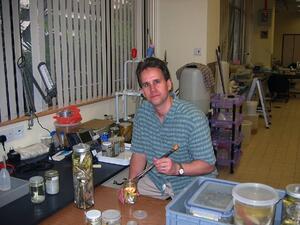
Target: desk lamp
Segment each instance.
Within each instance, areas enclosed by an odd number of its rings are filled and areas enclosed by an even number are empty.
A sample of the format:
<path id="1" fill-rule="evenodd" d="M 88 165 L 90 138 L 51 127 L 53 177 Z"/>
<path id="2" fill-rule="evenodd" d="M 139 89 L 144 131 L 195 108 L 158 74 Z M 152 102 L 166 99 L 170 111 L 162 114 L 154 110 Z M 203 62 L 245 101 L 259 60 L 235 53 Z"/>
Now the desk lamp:
<path id="1" fill-rule="evenodd" d="M 26 57 L 22 56 L 18 59 L 17 64 L 19 69 L 20 69 L 23 81 L 26 96 L 27 108 L 27 114 L 29 114 L 30 118 L 28 121 L 28 130 L 29 128 L 30 130 L 33 125 L 33 116 L 35 115 L 36 109 L 34 103 L 34 98 L 32 89 L 32 85 L 33 83 L 46 103 L 51 106 L 52 104 L 52 98 L 57 96 L 57 93 L 56 86 L 52 79 L 48 70 L 45 62 L 41 62 L 38 66 L 38 70 L 43 82 L 46 89 L 46 93 L 45 95 L 43 91 L 36 80 L 31 73 L 27 72 L 25 66 L 25 58 Z"/>

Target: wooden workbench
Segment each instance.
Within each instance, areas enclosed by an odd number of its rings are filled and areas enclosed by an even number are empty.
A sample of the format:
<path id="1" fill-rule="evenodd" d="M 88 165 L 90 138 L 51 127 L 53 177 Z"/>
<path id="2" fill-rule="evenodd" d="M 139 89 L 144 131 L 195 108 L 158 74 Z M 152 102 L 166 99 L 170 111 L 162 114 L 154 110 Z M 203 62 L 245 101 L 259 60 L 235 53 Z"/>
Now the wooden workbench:
<path id="1" fill-rule="evenodd" d="M 137 221 L 139 225 L 156 225 L 165 224 L 165 207 L 169 201 L 155 199 L 143 196 L 139 196 L 137 201 L 134 205 L 122 204 L 118 201 L 118 191 L 119 190 L 102 186 L 98 186 L 95 190 L 95 205 L 92 209 L 96 209 L 102 211 L 102 212 L 107 209 L 116 209 L 120 210 L 121 214 L 121 224 L 126 225 L 128 221 L 133 220 Z M 84 225 L 85 221 L 84 211 L 80 209 L 76 208 L 75 204 L 71 203 L 64 208 L 53 215 L 47 218 L 40 223 L 40 225 Z M 144 219 L 139 220 L 134 218 L 133 213 L 136 210 L 144 210 L 147 212 L 148 216 Z"/>

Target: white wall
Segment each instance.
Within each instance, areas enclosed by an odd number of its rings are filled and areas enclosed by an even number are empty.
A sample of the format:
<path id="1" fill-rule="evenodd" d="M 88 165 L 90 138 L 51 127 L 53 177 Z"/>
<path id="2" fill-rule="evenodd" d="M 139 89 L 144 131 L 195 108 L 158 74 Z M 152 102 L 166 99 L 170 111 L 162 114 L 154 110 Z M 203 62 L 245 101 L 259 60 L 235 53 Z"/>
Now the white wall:
<path id="1" fill-rule="evenodd" d="M 278 60 L 281 60 L 282 52 L 282 44 L 283 34 L 300 34 L 300 23 L 299 14 L 284 12 L 286 11 L 282 12 L 278 12 L 276 15 L 275 20 L 275 25 L 274 46 L 274 58 Z"/>
<path id="2" fill-rule="evenodd" d="M 215 50 L 219 44 L 219 30 L 220 0 L 157 0 L 157 25 L 158 29 L 156 35 L 156 52 L 158 57 L 163 58 L 165 50 L 167 51 L 168 66 L 173 79 L 175 90 L 178 86 L 178 82 L 176 76 L 175 77 L 176 70 L 187 63 L 196 62 L 206 64 L 215 60 Z M 196 56 L 193 54 L 194 48 L 201 48 L 201 56 Z"/>
<path id="3" fill-rule="evenodd" d="M 207 34 L 206 32 L 207 40 L 207 56 L 206 63 L 208 63 L 216 61 L 216 56 L 215 51 L 218 46 L 219 46 L 220 32 L 220 1 L 218 0 L 209 0 L 208 2 L 207 15 Z"/>
<path id="4" fill-rule="evenodd" d="M 251 54 L 252 52 L 251 57 L 252 63 L 257 64 L 261 64 L 267 67 L 271 67 L 271 59 L 273 54 L 273 50 L 274 28 L 274 12 L 275 14 L 274 6 L 274 2 L 269 0 L 268 4 L 268 8 L 272 10 L 273 12 L 272 17 L 272 21 L 270 26 L 263 26 L 258 24 L 258 11 L 264 8 L 264 1 L 259 0 L 255 0 L 254 2 L 253 11 L 254 9 L 253 31 L 251 39 L 251 49 L 252 47 Z M 264 39 L 263 40 L 260 36 L 261 31 L 268 31 L 268 38 Z"/>

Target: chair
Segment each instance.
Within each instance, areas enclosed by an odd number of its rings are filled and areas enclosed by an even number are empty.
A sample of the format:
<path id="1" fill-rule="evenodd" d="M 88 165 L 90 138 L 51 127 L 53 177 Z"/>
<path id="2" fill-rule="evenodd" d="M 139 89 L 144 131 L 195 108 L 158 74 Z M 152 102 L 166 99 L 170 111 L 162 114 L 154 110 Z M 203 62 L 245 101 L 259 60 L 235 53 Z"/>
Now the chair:
<path id="1" fill-rule="evenodd" d="M 271 75 L 268 80 L 268 85 L 269 91 L 271 95 L 272 101 L 279 99 L 283 99 L 286 103 L 289 99 L 289 90 L 290 86 L 289 81 L 288 79 L 280 75 Z"/>

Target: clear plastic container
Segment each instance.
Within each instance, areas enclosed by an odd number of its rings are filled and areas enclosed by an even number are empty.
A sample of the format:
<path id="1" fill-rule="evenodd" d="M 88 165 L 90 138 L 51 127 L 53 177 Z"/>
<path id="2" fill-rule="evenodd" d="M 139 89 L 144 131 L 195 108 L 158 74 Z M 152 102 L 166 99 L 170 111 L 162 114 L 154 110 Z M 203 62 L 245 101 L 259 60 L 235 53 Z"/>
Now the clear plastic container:
<path id="1" fill-rule="evenodd" d="M 251 140 L 251 136 L 252 122 L 249 120 L 243 120 L 242 125 L 242 129 L 243 139 L 242 143 L 244 147 L 245 146 L 249 145 L 249 144 Z"/>
<path id="2" fill-rule="evenodd" d="M 120 136 L 123 136 L 125 140 L 125 142 L 129 143 L 131 141 L 132 135 L 132 127 L 133 127 L 131 122 L 122 122 L 119 124 L 120 128 Z"/>
<path id="3" fill-rule="evenodd" d="M 234 224 L 239 225 L 250 224 L 254 225 L 269 224 L 273 224 L 276 203 L 279 201 L 279 195 L 277 191 L 271 187 L 263 184 L 255 183 L 243 183 L 236 185 L 233 189 L 232 193 L 234 200 Z"/>
<path id="4" fill-rule="evenodd" d="M 233 218 L 233 207 L 232 190 L 234 186 L 231 184 L 220 182 L 207 181 L 202 183 L 198 190 L 194 193 L 190 199 L 188 199 L 185 205 L 187 210 L 191 214 L 198 217 L 220 222 L 227 223 L 231 223 Z"/>
<path id="5" fill-rule="evenodd" d="M 102 225 L 121 225 L 121 214 L 119 210 L 112 209 L 108 209 L 108 210 L 103 211 L 102 216 Z"/>
<path id="6" fill-rule="evenodd" d="M 4 155 L 1 157 L 3 157 L 2 161 L 3 161 L 4 166 L 5 167 L 0 170 L 0 191 L 7 191 L 11 189 L 11 180 L 10 175 L 7 169 L 6 168 L 6 160 Z"/>
<path id="7" fill-rule="evenodd" d="M 69 144 L 66 137 L 66 134 L 71 133 L 75 133 L 79 131 L 79 127 L 81 123 L 80 122 L 76 123 L 64 124 L 60 124 L 56 122 L 54 124 L 55 126 L 57 135 L 61 146 L 69 146 Z"/>
<path id="8" fill-rule="evenodd" d="M 247 114 L 251 115 L 256 114 L 257 107 L 258 103 L 257 101 L 246 101 L 246 110 Z"/>
<path id="9" fill-rule="evenodd" d="M 259 114 L 246 114 L 248 115 L 244 115 L 243 118 L 246 120 L 248 120 L 252 122 L 251 132 L 252 134 L 256 134 L 258 130 L 258 124 Z"/>

